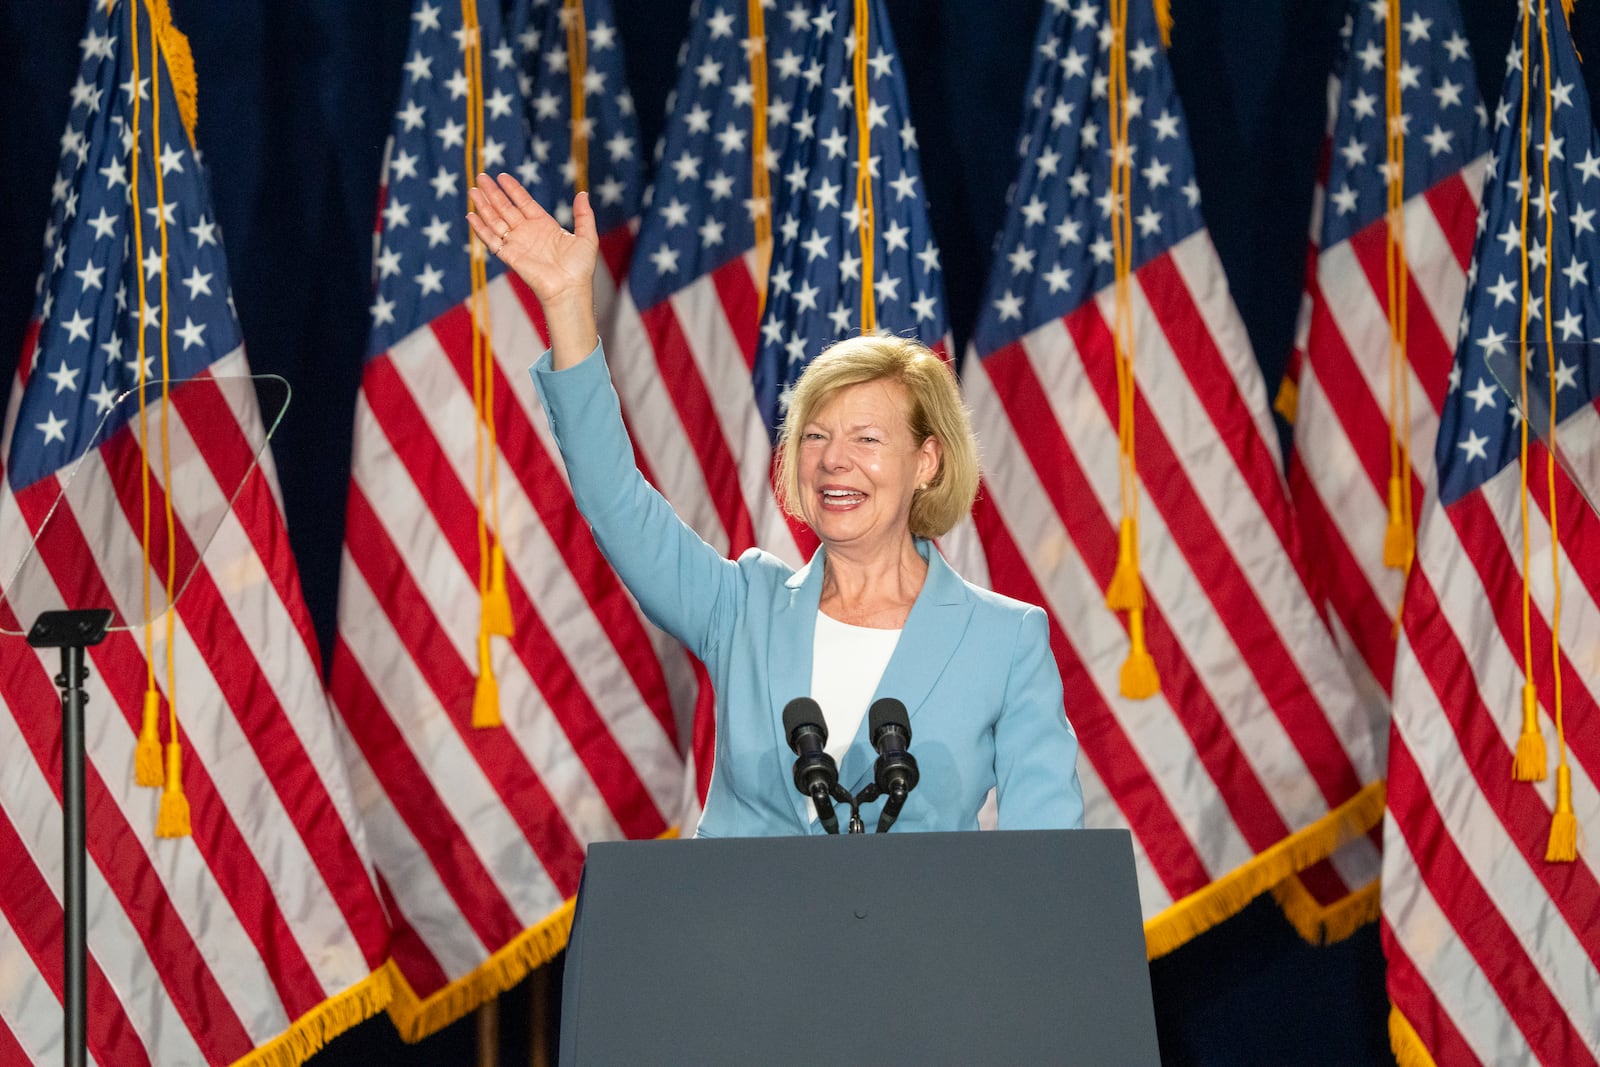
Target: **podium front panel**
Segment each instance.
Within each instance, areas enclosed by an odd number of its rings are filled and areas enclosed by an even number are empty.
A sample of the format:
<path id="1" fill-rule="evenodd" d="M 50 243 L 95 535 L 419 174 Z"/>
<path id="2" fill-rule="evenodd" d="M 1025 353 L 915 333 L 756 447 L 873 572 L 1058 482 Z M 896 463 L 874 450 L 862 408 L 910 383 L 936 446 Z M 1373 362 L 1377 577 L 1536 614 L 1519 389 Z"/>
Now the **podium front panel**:
<path id="1" fill-rule="evenodd" d="M 1152 1001 L 1130 838 L 1124 830 L 916 834 L 604 843 L 591 845 L 566 965 L 561 1064 L 1037 1063 L 1138 1065 L 1158 1063 Z"/>

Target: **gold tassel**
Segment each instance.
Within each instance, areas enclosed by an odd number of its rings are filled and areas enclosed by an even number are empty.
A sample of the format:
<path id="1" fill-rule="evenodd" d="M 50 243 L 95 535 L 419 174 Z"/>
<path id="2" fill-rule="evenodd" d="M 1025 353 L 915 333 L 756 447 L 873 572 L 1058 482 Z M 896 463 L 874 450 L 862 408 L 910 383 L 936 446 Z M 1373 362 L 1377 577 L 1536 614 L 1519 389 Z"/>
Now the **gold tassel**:
<path id="1" fill-rule="evenodd" d="M 160 787 L 163 783 L 163 772 L 158 723 L 159 719 L 160 693 L 151 687 L 144 694 L 142 722 L 135 753 L 135 781 L 137 785 L 147 787 Z"/>
<path id="2" fill-rule="evenodd" d="M 1557 767 L 1557 796 L 1556 809 L 1553 816 L 1546 856 L 1547 862 L 1574 862 L 1577 854 L 1577 822 L 1572 801 L 1570 771 L 1569 767 L 1564 763 Z"/>
<path id="3" fill-rule="evenodd" d="M 1120 691 L 1123 696 L 1133 699 L 1146 699 L 1159 691 L 1159 679 L 1153 659 L 1146 646 L 1141 606 L 1130 611 L 1130 652 L 1120 671 Z"/>
<path id="4" fill-rule="evenodd" d="M 1547 751 L 1538 720 L 1536 691 L 1532 681 L 1525 683 L 1522 692 L 1523 715 L 1521 732 L 1517 744 L 1514 758 L 1513 777 L 1519 781 L 1543 781 L 1547 775 Z"/>
<path id="5" fill-rule="evenodd" d="M 505 559 L 501 545 L 496 541 L 491 550 L 491 567 L 490 584 L 482 602 L 483 626 L 490 635 L 508 637 L 513 636 L 514 626 L 507 588 Z"/>
<path id="6" fill-rule="evenodd" d="M 1143 592 L 1138 570 L 1136 531 L 1132 518 L 1123 517 L 1119 526 L 1119 549 L 1116 567 L 1106 593 L 1106 606 L 1115 611 L 1130 611 L 1143 607 Z"/>
<path id="7" fill-rule="evenodd" d="M 181 750 L 175 739 L 166 745 L 166 781 L 160 804 L 155 835 L 162 838 L 188 837 L 191 833 L 190 812 L 188 802 L 182 788 L 181 775 Z"/>
<path id="8" fill-rule="evenodd" d="M 477 679 L 472 710 L 472 727 L 480 729 L 499 727 L 502 723 L 500 712 L 498 686 L 493 672 L 489 632 L 480 629 L 479 640 L 480 671 Z"/>
<path id="9" fill-rule="evenodd" d="M 1274 403 L 1274 408 L 1289 424 L 1293 425 L 1297 416 L 1298 402 L 1298 387 L 1295 381 L 1286 377 L 1281 381 Z"/>
<path id="10" fill-rule="evenodd" d="M 1414 552 L 1410 531 L 1404 520 L 1402 500 L 1402 485 L 1398 475 L 1390 477 L 1388 490 L 1389 500 L 1389 520 L 1384 541 L 1383 560 L 1385 566 L 1396 569 L 1408 569 Z"/>

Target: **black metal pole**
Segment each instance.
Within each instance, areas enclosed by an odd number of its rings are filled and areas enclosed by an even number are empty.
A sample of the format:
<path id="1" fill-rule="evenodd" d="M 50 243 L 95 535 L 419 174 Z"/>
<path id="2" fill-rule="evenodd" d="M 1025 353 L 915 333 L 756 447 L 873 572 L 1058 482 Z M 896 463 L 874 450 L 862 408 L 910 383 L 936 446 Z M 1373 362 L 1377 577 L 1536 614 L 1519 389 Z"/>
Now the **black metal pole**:
<path id="1" fill-rule="evenodd" d="M 83 646 L 68 646 L 61 648 L 62 673 L 56 680 L 62 691 L 63 713 L 62 776 L 63 797 L 65 950 L 64 955 L 64 989 L 65 1035 L 64 1060 L 66 1067 L 83 1067 L 86 1063 L 86 860 L 84 707 L 88 697 L 82 686 L 87 678 Z"/>
<path id="2" fill-rule="evenodd" d="M 84 650 L 103 641 L 114 614 L 110 609 L 81 609 L 43 612 L 37 617 L 26 638 L 33 648 L 60 648 L 62 669 L 55 680 L 62 696 L 62 758 L 64 960 L 63 965 L 64 1039 L 63 1061 L 69 1067 L 85 1067 L 87 1060 L 86 1008 L 87 1004 L 86 928 L 85 709 L 89 697 L 83 686 L 89 676 Z"/>

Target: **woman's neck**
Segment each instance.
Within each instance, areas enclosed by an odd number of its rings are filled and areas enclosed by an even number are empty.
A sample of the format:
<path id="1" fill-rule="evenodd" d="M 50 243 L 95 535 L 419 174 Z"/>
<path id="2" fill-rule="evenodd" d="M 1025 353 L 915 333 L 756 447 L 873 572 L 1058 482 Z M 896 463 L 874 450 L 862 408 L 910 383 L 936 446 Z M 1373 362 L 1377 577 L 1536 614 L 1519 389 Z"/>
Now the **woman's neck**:
<path id="1" fill-rule="evenodd" d="M 926 579 L 928 565 L 909 536 L 892 556 L 855 557 L 847 550 L 827 549 L 825 553 L 820 609 L 831 618 L 853 625 L 896 630 L 902 627 Z"/>

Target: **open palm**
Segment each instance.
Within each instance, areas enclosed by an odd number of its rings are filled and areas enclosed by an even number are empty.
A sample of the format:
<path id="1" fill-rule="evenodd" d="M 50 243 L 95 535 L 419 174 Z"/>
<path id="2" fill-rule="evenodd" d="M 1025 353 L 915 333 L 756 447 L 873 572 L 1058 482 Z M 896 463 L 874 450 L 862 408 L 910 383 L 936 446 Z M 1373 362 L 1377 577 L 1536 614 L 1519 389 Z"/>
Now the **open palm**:
<path id="1" fill-rule="evenodd" d="M 575 299 L 587 302 L 591 298 L 599 241 L 594 215 L 586 193 L 578 192 L 573 203 L 574 230 L 565 230 L 511 175 L 502 173 L 497 180 L 481 173 L 468 195 L 474 210 L 466 216 L 477 238 L 525 281 L 544 305 Z"/>

